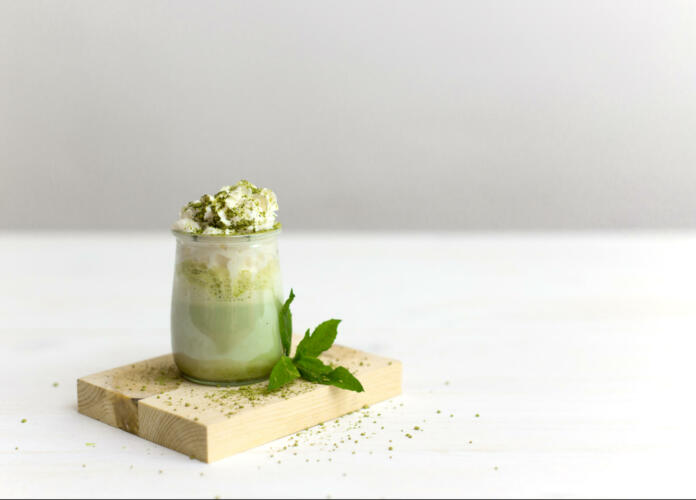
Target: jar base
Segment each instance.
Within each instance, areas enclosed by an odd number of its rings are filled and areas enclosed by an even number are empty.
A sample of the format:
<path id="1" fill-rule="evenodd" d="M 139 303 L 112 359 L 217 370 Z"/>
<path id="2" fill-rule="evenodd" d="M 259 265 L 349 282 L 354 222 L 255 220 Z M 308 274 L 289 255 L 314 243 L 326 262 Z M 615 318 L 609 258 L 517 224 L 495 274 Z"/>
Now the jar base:
<path id="1" fill-rule="evenodd" d="M 180 375 L 185 379 L 196 384 L 219 387 L 228 387 L 243 386 L 250 385 L 268 380 L 268 377 L 263 377 L 238 381 L 209 381 L 195 378 L 184 373 L 180 371 Z"/>

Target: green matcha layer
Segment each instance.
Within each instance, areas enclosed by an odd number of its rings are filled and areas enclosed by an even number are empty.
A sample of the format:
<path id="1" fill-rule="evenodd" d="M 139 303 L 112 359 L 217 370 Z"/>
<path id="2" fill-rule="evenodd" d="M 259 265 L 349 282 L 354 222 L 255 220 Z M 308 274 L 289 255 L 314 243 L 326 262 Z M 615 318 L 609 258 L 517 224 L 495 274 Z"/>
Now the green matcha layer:
<path id="1" fill-rule="evenodd" d="M 277 261 L 272 261 L 254 275 L 249 269 L 243 269 L 233 278 L 226 267 L 209 266 L 204 263 L 191 260 L 181 262 L 178 266 L 177 271 L 191 287 L 196 288 L 199 294 L 210 299 L 229 301 L 238 299 L 251 292 L 257 290 L 272 289 L 275 283 L 279 269 Z"/>
<path id="2" fill-rule="evenodd" d="M 282 352 L 279 328 L 279 312 L 282 305 L 280 297 L 280 277 L 278 261 L 273 259 L 257 272 L 253 272 L 253 268 L 242 268 L 235 273 L 229 271 L 228 266 L 210 266 L 199 260 L 188 259 L 178 263 L 175 275 L 171 322 L 173 351 L 176 363 L 181 373 L 192 379 L 209 383 L 232 383 L 255 380 L 267 377 Z"/>
<path id="3" fill-rule="evenodd" d="M 253 301 L 209 301 L 205 302 L 181 300 L 175 300 L 172 304 L 172 340 L 175 362 L 182 373 L 195 379 L 216 382 L 230 382 L 256 379 L 268 376 L 273 366 L 280 357 L 282 351 L 279 326 L 279 312 L 282 304 L 272 292 L 266 291 L 257 295 Z"/>

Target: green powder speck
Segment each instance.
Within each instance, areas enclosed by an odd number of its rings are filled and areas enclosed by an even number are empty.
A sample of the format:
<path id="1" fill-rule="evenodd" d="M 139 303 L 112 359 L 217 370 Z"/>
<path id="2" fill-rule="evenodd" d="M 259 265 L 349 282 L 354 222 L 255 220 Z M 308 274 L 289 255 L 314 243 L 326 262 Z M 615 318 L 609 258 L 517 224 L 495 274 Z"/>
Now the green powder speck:
<path id="1" fill-rule="evenodd" d="M 480 416 L 477 412 L 475 415 L 476 418 L 479 418 Z"/>
<path id="2" fill-rule="evenodd" d="M 24 418 L 19 422 L 24 423 L 28 422 L 27 421 L 27 420 L 28 419 Z"/>
<path id="3" fill-rule="evenodd" d="M 57 382 L 55 382 L 51 385 L 54 387 L 58 387 L 59 385 L 59 383 Z"/>

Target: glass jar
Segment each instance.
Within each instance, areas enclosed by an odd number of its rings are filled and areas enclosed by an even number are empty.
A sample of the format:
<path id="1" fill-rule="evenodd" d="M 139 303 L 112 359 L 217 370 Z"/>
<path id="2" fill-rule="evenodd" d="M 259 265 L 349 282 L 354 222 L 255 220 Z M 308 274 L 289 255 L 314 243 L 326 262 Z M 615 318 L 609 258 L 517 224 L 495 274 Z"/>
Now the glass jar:
<path id="1" fill-rule="evenodd" d="M 241 385 L 266 379 L 282 352 L 279 328 L 279 313 L 282 306 L 282 293 L 277 241 L 280 229 L 247 235 L 221 236 L 203 236 L 173 231 L 177 241 L 171 312 L 171 336 L 175 363 L 184 377 L 194 382 L 211 385 Z"/>

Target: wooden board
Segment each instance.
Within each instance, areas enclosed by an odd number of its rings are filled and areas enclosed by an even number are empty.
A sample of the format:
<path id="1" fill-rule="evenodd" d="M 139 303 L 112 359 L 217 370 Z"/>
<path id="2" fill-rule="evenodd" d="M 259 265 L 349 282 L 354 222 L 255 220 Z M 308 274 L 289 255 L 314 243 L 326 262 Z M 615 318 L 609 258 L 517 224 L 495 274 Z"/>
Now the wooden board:
<path id="1" fill-rule="evenodd" d="M 402 366 L 399 361 L 336 345 L 321 356 L 324 362 L 344 365 L 358 377 L 366 390 L 362 394 L 299 380 L 272 394 L 265 394 L 266 382 L 243 387 L 213 387 L 194 384 L 180 377 L 170 354 L 109 370 L 77 379 L 78 412 L 205 462 L 212 462 L 338 417 L 363 407 L 398 395 L 402 389 Z"/>

